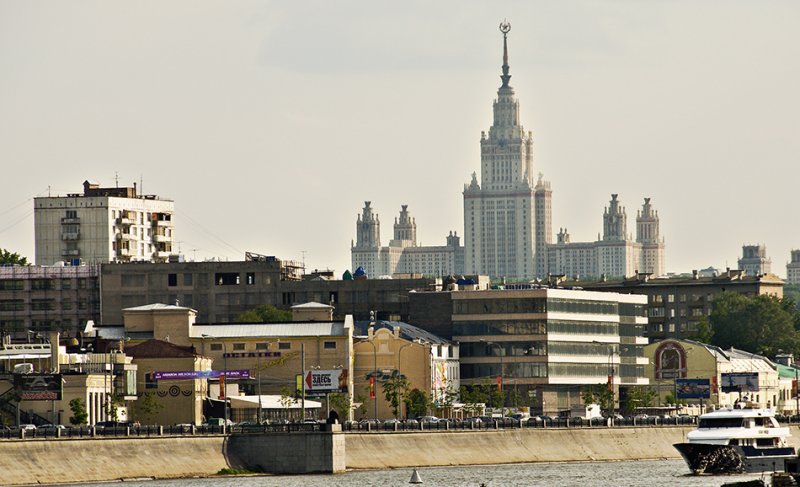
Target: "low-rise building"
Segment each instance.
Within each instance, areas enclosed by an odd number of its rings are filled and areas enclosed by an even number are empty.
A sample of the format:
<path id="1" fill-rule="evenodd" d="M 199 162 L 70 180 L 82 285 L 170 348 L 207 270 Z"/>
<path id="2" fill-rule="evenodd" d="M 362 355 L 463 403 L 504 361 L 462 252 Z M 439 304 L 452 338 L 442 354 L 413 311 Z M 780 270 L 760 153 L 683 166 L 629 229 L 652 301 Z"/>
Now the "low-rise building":
<path id="1" fill-rule="evenodd" d="M 676 397 L 682 403 L 717 407 L 730 406 L 736 401 L 745 397 L 763 407 L 773 407 L 781 414 L 797 414 L 797 402 L 792 392 L 792 381 L 795 377 L 795 369 L 774 362 L 763 356 L 732 348 L 728 350 L 691 340 L 666 339 L 649 344 L 645 349 L 645 355 L 648 359 L 647 374 L 656 393 L 658 405 L 674 405 Z M 678 386 L 681 380 L 696 379 L 707 383 L 710 393 L 708 398 L 683 398 Z M 728 387 L 731 375 L 751 376 L 742 392 Z"/>
<path id="2" fill-rule="evenodd" d="M 378 321 L 358 323 L 354 346 L 354 383 L 356 400 L 363 404 L 358 418 L 389 418 L 395 415 L 383 389 L 386 381 L 399 376 L 409 381 L 408 392 L 417 389 L 425 393 L 431 405 L 431 412 L 448 417 L 460 386 L 459 371 L 459 347 L 457 343 L 447 340 L 407 323 Z M 397 415 L 405 418 L 409 414 L 402 405 Z"/>

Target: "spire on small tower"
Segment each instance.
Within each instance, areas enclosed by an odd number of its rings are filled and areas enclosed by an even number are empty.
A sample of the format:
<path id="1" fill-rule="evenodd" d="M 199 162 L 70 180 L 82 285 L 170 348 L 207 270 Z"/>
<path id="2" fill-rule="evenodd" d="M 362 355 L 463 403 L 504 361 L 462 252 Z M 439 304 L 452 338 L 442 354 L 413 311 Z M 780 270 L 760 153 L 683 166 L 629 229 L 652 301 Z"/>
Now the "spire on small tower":
<path id="1" fill-rule="evenodd" d="M 501 76 L 502 83 L 502 87 L 508 87 L 511 75 L 509 75 L 508 57 L 507 40 L 507 33 L 510 31 L 511 27 L 507 20 L 505 20 L 498 26 L 503 35 L 503 61 L 502 70 L 503 74 Z"/>

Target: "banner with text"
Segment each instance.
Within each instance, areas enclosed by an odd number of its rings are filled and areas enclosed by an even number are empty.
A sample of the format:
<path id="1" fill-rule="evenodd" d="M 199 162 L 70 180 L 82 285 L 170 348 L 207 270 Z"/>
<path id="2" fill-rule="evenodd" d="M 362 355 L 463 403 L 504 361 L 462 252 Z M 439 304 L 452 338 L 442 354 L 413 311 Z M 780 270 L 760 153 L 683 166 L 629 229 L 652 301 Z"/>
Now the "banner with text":
<path id="1" fill-rule="evenodd" d="M 226 371 L 212 370 L 210 371 L 159 371 L 154 373 L 153 376 L 154 380 L 188 380 L 209 378 L 214 379 L 218 378 L 224 373 L 228 379 L 245 379 L 250 377 L 250 370 L 230 370 Z"/>
<path id="2" fill-rule="evenodd" d="M 304 388 L 307 393 L 320 392 L 343 392 L 347 391 L 348 381 L 348 373 L 347 369 L 334 369 L 330 370 L 309 370 L 304 373 Z"/>

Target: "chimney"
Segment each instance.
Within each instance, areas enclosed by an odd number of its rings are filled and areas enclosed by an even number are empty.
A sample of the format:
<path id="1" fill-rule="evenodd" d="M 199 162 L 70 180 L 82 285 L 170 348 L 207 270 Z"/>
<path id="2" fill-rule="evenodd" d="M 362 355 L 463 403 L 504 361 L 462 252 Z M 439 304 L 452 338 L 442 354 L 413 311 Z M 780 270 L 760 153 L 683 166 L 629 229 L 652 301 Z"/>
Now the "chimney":
<path id="1" fill-rule="evenodd" d="M 698 270 L 694 269 L 696 270 L 692 270 L 692 278 L 693 280 L 697 280 L 699 279 L 699 275 Z"/>

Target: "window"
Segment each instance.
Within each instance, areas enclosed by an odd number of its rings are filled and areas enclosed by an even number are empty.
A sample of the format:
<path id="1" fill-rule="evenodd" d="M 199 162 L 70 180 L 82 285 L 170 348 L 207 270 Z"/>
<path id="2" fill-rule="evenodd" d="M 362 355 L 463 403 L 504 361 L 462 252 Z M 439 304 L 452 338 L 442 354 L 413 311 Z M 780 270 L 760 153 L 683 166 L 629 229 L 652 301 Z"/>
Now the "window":
<path id="1" fill-rule="evenodd" d="M 325 341 L 324 344 L 324 349 L 336 349 L 336 342 L 334 341 Z"/>
<path id="2" fill-rule="evenodd" d="M 214 343 L 210 344 L 210 350 L 213 351 L 222 351 L 223 349 L 222 344 L 220 343 Z"/>
<path id="3" fill-rule="evenodd" d="M 250 272 L 246 273 L 246 284 L 249 285 L 254 285 L 255 283 L 255 273 L 253 272 Z"/>
<path id="4" fill-rule="evenodd" d="M 183 282 L 184 286 L 192 286 L 193 279 L 191 278 L 194 276 L 190 273 L 185 273 L 183 277 Z"/>
<path id="5" fill-rule="evenodd" d="M 23 280 L 17 279 L 10 280 L 0 280 L 0 290 L 24 290 L 24 284 Z"/>
<path id="6" fill-rule="evenodd" d="M 220 286 L 229 285 L 240 285 L 240 277 L 238 273 L 215 273 L 215 284 Z"/>
<path id="7" fill-rule="evenodd" d="M 255 345 L 255 349 L 258 350 L 268 350 L 269 346 L 269 344 L 267 343 L 256 343 Z"/>
<path id="8" fill-rule="evenodd" d="M 66 290 L 71 289 L 72 287 L 72 283 L 70 279 L 62 279 L 61 282 L 61 289 Z"/>
<path id="9" fill-rule="evenodd" d="M 278 345 L 279 350 L 287 350 L 291 349 L 291 343 L 285 342 L 280 342 Z"/>
<path id="10" fill-rule="evenodd" d="M 158 389 L 158 383 L 154 378 L 154 372 L 153 374 L 149 373 L 145 373 L 145 389 L 147 390 Z"/>
<path id="11" fill-rule="evenodd" d="M 168 275 L 168 286 L 172 287 L 177 286 L 177 274 L 171 273 L 169 274 Z"/>
<path id="12" fill-rule="evenodd" d="M 245 349 L 245 344 L 243 343 L 234 343 L 233 346 L 233 350 L 236 351 L 244 351 Z"/>

